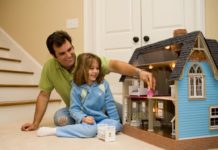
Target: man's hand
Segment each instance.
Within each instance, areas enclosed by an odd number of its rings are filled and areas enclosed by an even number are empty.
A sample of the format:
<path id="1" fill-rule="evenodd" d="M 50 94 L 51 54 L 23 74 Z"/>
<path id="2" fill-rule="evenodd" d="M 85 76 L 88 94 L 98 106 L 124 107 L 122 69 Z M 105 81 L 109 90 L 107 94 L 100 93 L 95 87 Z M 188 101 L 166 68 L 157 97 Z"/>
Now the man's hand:
<path id="1" fill-rule="evenodd" d="M 141 70 L 139 74 L 140 79 L 147 83 L 148 87 L 148 89 L 155 90 L 156 85 L 156 81 L 152 74 L 152 73 L 142 70 Z"/>
<path id="2" fill-rule="evenodd" d="M 24 131 L 33 131 L 37 129 L 38 127 L 38 126 L 32 123 L 26 123 L 22 125 L 21 130 Z"/>
<path id="3" fill-rule="evenodd" d="M 112 72 L 118 73 L 123 75 L 132 76 L 134 77 L 135 76 L 139 77 L 142 81 L 143 80 L 146 84 L 147 82 L 148 88 L 149 89 L 155 90 L 156 84 L 156 82 L 154 76 L 150 72 L 143 70 L 139 69 L 132 65 L 118 60 L 113 60 L 111 59 L 109 63 L 109 71 Z"/>
<path id="4" fill-rule="evenodd" d="M 82 121 L 83 123 L 92 124 L 94 123 L 94 118 L 91 116 L 85 116 L 87 117 L 83 117 Z"/>
<path id="5" fill-rule="evenodd" d="M 22 125 L 21 130 L 24 131 L 32 131 L 37 129 L 38 128 L 41 121 L 43 117 L 46 110 L 47 106 L 50 96 L 51 93 L 42 91 L 40 91 L 40 92 L 37 99 L 35 112 L 34 119 L 33 123 L 26 123 Z"/>

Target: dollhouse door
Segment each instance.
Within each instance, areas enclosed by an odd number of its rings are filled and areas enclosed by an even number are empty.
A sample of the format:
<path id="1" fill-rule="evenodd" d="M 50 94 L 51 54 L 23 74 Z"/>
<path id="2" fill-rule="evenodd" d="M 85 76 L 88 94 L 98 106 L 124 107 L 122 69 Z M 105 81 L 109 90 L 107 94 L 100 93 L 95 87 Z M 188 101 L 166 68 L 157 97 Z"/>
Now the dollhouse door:
<path id="1" fill-rule="evenodd" d="M 103 55 L 109 58 L 122 60 L 128 62 L 134 50 L 138 47 L 156 42 L 173 36 L 173 30 L 180 28 L 186 28 L 188 32 L 195 30 L 200 30 L 204 33 L 204 12 L 204 0 L 84 0 L 85 8 L 85 47 L 86 51 L 94 52 L 99 55 Z M 117 99 L 122 100 L 122 84 L 118 82 L 120 77 L 118 74 L 111 74 L 106 78 L 109 80 L 113 94 Z"/>

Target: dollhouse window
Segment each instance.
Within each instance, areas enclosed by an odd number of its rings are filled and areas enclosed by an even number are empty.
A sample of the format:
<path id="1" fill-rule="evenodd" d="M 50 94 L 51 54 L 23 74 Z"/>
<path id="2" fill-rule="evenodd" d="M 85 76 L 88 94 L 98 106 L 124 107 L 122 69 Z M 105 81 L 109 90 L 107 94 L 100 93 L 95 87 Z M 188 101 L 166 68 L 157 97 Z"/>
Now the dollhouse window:
<path id="1" fill-rule="evenodd" d="M 210 122 L 210 129 L 218 129 L 218 106 L 214 106 L 210 107 L 209 111 L 210 109 L 210 117 L 209 120 L 210 118 L 209 124 Z"/>
<path id="2" fill-rule="evenodd" d="M 157 105 L 156 117 L 159 118 L 163 118 L 164 114 L 164 106 L 163 102 L 158 102 Z"/>
<path id="3" fill-rule="evenodd" d="M 199 64 L 193 64 L 190 69 L 189 72 L 189 97 L 192 98 L 204 98 L 204 76 L 201 68 Z"/>

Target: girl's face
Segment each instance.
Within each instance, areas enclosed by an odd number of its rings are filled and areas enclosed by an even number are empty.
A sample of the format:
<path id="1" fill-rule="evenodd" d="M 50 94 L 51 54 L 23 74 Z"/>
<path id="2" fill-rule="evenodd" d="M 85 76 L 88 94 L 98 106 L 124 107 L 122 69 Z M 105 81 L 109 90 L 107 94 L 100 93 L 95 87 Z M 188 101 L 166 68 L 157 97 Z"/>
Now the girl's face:
<path id="1" fill-rule="evenodd" d="M 94 60 L 90 67 L 88 71 L 88 84 L 90 85 L 95 81 L 96 81 L 97 76 L 98 78 L 99 72 L 99 65 L 97 61 L 98 60 Z"/>

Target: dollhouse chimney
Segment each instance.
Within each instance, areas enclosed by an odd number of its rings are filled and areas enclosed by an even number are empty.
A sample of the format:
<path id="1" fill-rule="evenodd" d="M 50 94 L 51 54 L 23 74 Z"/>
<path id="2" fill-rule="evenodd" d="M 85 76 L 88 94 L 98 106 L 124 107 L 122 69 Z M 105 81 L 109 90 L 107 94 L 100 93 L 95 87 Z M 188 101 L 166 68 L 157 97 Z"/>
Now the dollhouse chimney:
<path id="1" fill-rule="evenodd" d="M 173 36 L 174 37 L 175 37 L 187 34 L 187 30 L 185 29 L 176 29 L 175 31 L 174 29 Z"/>
<path id="2" fill-rule="evenodd" d="M 187 34 L 187 30 L 185 29 L 177 29 L 173 31 L 173 37 L 177 37 L 180 36 Z M 180 54 L 180 50 L 182 46 L 181 44 L 173 44 L 175 45 L 171 45 L 171 50 L 174 51 L 177 55 L 178 57 Z"/>

